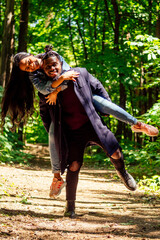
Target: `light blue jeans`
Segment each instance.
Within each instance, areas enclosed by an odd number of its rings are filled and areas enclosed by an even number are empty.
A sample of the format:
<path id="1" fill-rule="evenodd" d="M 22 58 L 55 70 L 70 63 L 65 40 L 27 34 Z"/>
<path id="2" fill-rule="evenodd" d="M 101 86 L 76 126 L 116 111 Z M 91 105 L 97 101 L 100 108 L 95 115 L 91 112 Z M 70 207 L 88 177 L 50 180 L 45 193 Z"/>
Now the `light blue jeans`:
<path id="1" fill-rule="evenodd" d="M 93 103 L 97 111 L 98 110 L 100 113 L 107 114 L 114 116 L 117 119 L 128 124 L 133 125 L 137 123 L 137 119 L 132 116 L 123 109 L 117 105 L 105 99 L 100 96 L 96 95 L 93 95 Z"/>
<path id="2" fill-rule="evenodd" d="M 97 111 L 98 111 L 104 114 L 108 114 L 113 116 L 117 119 L 128 124 L 133 125 L 137 123 L 137 119 L 132 116 L 123 109 L 117 105 L 97 95 L 93 95 L 93 103 Z M 53 173 L 57 173 L 60 172 L 60 164 L 58 155 L 55 147 L 54 132 L 54 126 L 53 121 L 50 126 L 49 133 L 49 145 L 51 162 L 52 170 Z"/>
<path id="3" fill-rule="evenodd" d="M 49 130 L 49 147 L 50 157 L 51 161 L 52 173 L 59 173 L 60 171 L 60 164 L 58 155 L 56 149 L 55 145 L 54 132 L 54 126 L 53 122 L 51 122 Z"/>

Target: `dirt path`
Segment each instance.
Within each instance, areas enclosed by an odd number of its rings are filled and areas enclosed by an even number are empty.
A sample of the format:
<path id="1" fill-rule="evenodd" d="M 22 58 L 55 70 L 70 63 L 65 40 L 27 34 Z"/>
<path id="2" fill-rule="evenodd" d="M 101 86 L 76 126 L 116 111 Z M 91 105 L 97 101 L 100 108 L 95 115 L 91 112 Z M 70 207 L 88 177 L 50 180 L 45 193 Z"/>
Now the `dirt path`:
<path id="1" fill-rule="evenodd" d="M 117 180 L 113 179 L 115 172 L 103 170 L 91 170 L 83 169 L 81 171 L 77 194 L 76 213 L 80 216 L 76 219 L 71 219 L 63 217 L 65 202 L 65 189 L 57 199 L 53 200 L 48 197 L 49 187 L 51 182 L 52 176 L 49 165 L 49 158 L 47 155 L 42 168 L 37 165 L 28 168 L 19 166 L 15 167 L 0 166 L 0 239 L 33 240 L 31 239 L 42 240 L 52 240 L 63 239 L 67 240 L 71 239 L 78 240 L 104 240 L 109 239 L 122 240 L 137 240 L 160 239 L 160 200 L 153 196 L 146 196 L 143 191 L 130 192 Z M 43 154 L 47 154 L 47 149 L 39 147 L 39 153 Z M 41 158 L 37 161 L 41 162 Z"/>

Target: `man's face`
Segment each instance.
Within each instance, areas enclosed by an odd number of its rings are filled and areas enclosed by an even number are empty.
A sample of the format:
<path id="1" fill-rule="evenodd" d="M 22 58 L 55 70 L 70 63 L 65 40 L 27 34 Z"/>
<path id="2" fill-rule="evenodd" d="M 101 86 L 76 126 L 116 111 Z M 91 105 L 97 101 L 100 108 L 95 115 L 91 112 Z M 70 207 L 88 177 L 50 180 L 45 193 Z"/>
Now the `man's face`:
<path id="1" fill-rule="evenodd" d="M 31 56 L 26 57 L 21 60 L 19 64 L 19 68 L 23 71 L 29 72 L 33 72 L 40 68 L 41 64 L 41 59 L 39 59 L 33 56 L 33 55 L 29 55 Z"/>
<path id="2" fill-rule="evenodd" d="M 49 57 L 49 58 L 44 60 L 43 65 L 43 69 L 47 76 L 51 77 L 52 78 L 58 78 L 60 76 L 62 68 L 61 65 L 61 63 L 56 56 L 52 56 L 54 57 Z"/>

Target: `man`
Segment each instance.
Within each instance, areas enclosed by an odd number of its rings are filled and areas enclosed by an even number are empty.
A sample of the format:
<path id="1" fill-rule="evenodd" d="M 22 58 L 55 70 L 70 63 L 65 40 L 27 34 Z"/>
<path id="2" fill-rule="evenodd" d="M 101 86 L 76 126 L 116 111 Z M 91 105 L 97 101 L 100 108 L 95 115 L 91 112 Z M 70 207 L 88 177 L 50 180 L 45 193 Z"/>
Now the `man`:
<path id="1" fill-rule="evenodd" d="M 40 113 L 46 129 L 49 129 L 49 125 L 53 120 L 55 128 L 54 135 L 55 133 L 55 140 L 57 151 L 59 154 L 62 175 L 67 167 L 66 184 L 66 196 L 67 204 L 65 214 L 64 216 L 75 217 L 75 208 L 76 192 L 79 172 L 83 162 L 83 155 L 85 147 L 90 143 L 95 143 L 102 147 L 111 160 L 116 169 L 118 175 L 128 189 L 133 191 L 136 190 L 136 183 L 133 178 L 125 169 L 121 148 L 113 133 L 104 124 L 95 109 L 92 102 L 92 94 L 96 94 L 110 100 L 108 94 L 103 87 L 101 83 L 83 68 L 75 68 L 76 71 L 79 72 L 79 76 L 75 82 L 69 81 L 68 88 L 58 94 L 57 104 L 53 106 L 46 104 L 46 98 L 41 94 L 39 94 L 40 98 Z M 48 77 L 58 77 L 61 73 L 61 63 L 59 58 L 52 51 L 47 53 L 43 63 L 43 69 Z"/>

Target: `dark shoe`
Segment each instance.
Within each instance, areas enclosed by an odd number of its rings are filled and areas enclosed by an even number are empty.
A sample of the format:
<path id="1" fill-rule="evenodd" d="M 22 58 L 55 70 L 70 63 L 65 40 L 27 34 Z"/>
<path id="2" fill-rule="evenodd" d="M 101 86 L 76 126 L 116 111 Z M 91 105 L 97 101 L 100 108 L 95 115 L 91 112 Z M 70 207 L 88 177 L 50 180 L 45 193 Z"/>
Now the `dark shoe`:
<path id="1" fill-rule="evenodd" d="M 75 218 L 76 218 L 76 215 L 74 211 L 68 211 L 66 210 L 64 214 L 64 217 Z"/>
<path id="2" fill-rule="evenodd" d="M 124 169 L 122 170 L 116 170 L 117 174 L 123 182 L 124 184 L 129 190 L 134 191 L 135 191 L 137 187 L 136 184 L 136 183 L 133 177 Z"/>
<path id="3" fill-rule="evenodd" d="M 64 215 L 66 217 L 72 218 L 76 218 L 75 209 L 75 201 L 73 200 L 68 200 L 66 204 L 66 207 Z"/>

